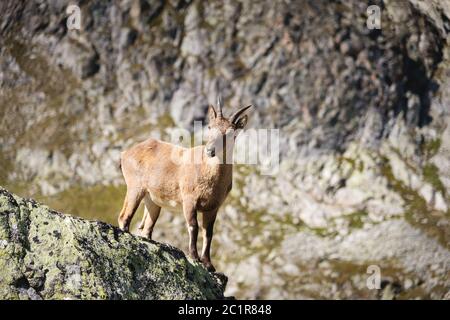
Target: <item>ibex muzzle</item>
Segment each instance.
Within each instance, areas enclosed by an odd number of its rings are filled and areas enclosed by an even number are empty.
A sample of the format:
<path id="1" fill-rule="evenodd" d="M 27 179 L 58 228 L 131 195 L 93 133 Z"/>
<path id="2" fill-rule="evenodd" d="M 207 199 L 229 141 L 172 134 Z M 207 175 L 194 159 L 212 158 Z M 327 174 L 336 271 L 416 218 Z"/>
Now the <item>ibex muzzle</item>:
<path id="1" fill-rule="evenodd" d="M 223 116 L 221 99 L 218 99 L 218 111 L 211 104 L 208 111 L 209 125 L 207 144 L 191 148 L 186 148 L 153 139 L 149 139 L 123 152 L 121 156 L 121 166 L 127 187 L 127 191 L 123 207 L 118 218 L 119 227 L 123 230 L 128 230 L 132 218 L 143 198 L 145 202 L 145 212 L 140 226 L 142 237 L 151 238 L 153 229 L 158 218 L 162 207 L 183 212 L 187 223 L 189 234 L 189 254 L 195 260 L 199 260 L 197 249 L 197 241 L 198 231 L 197 212 L 202 212 L 203 245 L 201 259 L 206 268 L 211 271 L 215 270 L 211 262 L 210 249 L 214 224 L 218 210 L 231 189 L 232 185 L 232 157 L 235 139 L 240 131 L 247 124 L 248 116 L 243 114 L 250 106 L 242 108 L 229 118 Z M 199 158 L 201 161 L 192 161 Z"/>

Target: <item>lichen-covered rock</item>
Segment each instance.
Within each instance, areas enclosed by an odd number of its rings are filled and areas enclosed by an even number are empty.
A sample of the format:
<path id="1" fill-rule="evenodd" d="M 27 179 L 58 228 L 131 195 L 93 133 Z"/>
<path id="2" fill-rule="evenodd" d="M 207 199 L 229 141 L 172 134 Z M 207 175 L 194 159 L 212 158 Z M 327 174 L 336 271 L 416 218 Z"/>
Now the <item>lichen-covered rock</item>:
<path id="1" fill-rule="evenodd" d="M 32 200 L 23 199 L 0 187 L 0 299 L 222 299 L 227 278 L 222 275 L 209 273 L 201 265 L 189 261 L 181 251 L 172 247 L 139 238 L 102 222 L 89 221 L 56 212 Z"/>

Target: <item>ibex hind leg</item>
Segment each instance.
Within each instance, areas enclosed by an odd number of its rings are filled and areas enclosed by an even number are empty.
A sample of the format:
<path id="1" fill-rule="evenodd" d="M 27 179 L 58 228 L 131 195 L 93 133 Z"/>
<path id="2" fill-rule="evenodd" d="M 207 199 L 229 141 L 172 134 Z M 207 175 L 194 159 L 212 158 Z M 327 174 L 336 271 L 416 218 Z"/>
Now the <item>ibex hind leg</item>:
<path id="1" fill-rule="evenodd" d="M 125 231 L 129 231 L 129 227 L 132 219 L 144 195 L 144 191 L 140 189 L 132 188 L 133 189 L 128 188 L 123 207 L 119 216 L 118 220 L 119 228 Z"/>
<path id="2" fill-rule="evenodd" d="M 142 219 L 138 227 L 139 230 L 142 230 L 144 227 L 146 219 L 148 215 L 148 212 L 147 207 L 145 207 L 144 212 L 143 218 Z"/>
<path id="3" fill-rule="evenodd" d="M 160 213 L 161 207 L 160 207 L 152 201 L 150 195 L 147 193 L 144 198 L 145 206 L 145 210 L 143 219 L 141 223 L 143 226 L 141 233 L 142 236 L 146 238 L 151 239 L 154 226 L 156 223 Z"/>

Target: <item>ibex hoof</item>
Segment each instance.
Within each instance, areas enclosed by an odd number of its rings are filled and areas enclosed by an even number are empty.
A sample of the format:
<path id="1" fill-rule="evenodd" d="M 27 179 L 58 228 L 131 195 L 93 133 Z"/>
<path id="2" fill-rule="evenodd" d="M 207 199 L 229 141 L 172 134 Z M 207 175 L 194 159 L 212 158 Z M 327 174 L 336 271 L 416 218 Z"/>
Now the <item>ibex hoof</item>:
<path id="1" fill-rule="evenodd" d="M 125 232 L 129 232 L 129 226 L 119 223 L 119 229 Z"/>
<path id="2" fill-rule="evenodd" d="M 153 239 L 152 238 L 152 237 L 151 233 L 146 232 L 143 230 L 142 229 L 140 233 L 141 237 L 148 239 L 149 240 Z"/>
<path id="3" fill-rule="evenodd" d="M 206 269 L 210 272 L 214 272 L 216 271 L 215 267 L 211 264 L 207 265 L 205 265 Z"/>
<path id="4" fill-rule="evenodd" d="M 200 262 L 200 260 L 199 256 L 191 253 L 189 255 L 192 261 L 193 260 L 195 262 Z"/>
<path id="5" fill-rule="evenodd" d="M 201 261 L 205 268 L 210 272 L 215 272 L 216 270 L 215 268 L 210 261 L 209 261 L 202 259 Z"/>
<path id="6" fill-rule="evenodd" d="M 129 222 L 122 218 L 119 218 L 118 223 L 119 229 L 120 229 L 125 232 L 128 232 L 129 230 Z"/>

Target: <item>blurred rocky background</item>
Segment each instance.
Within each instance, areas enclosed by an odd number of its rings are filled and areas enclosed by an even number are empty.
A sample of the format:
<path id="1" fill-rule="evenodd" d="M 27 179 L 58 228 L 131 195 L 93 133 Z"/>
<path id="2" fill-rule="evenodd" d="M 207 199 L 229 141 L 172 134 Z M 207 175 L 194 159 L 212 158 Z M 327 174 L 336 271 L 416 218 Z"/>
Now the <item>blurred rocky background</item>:
<path id="1" fill-rule="evenodd" d="M 328 299 L 369 298 L 413 298 L 450 299 L 450 106 L 450 0 L 382 0 L 212 1 L 158 0 L 92 1 L 38 0 L 27 1 L 3 0 L 0 5 L 0 184 L 22 196 L 32 196 L 53 207 L 79 216 L 115 223 L 126 189 L 117 163 L 122 150 L 149 137 L 168 139 L 172 128 L 179 127 L 193 130 L 193 121 L 204 120 L 208 103 L 214 101 L 219 87 L 228 113 L 246 104 L 254 104 L 249 127 L 280 129 L 280 169 L 276 175 L 262 175 L 258 166 L 236 165 L 234 189 L 219 215 L 212 250 L 217 269 L 230 277 L 226 294 L 242 298 L 324 298 Z M 186 249 L 188 237 L 183 216 L 165 211 L 155 229 L 154 239 Z M 81 30 L 67 30 L 67 5 L 78 4 L 81 9 Z M 381 290 L 369 290 L 366 285 L 368 265 L 378 265 L 381 270 Z M 381 29 L 368 30 L 366 22 L 369 4 L 381 7 Z"/>

